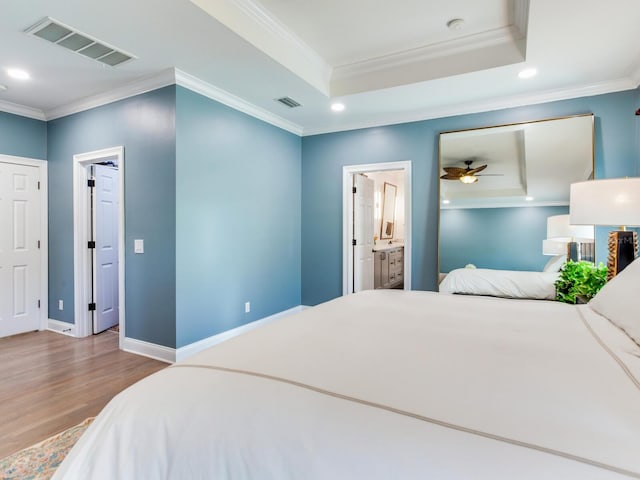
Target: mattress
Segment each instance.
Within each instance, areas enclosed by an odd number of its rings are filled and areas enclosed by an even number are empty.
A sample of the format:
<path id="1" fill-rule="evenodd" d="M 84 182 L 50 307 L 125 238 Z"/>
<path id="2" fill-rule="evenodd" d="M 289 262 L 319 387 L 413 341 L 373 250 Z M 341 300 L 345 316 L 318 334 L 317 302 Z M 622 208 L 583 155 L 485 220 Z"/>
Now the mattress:
<path id="1" fill-rule="evenodd" d="M 56 471 L 55 479 L 160 479 L 390 479 L 539 479 L 543 478 L 584 479 L 640 478 L 640 348 L 617 328 L 585 306 L 575 306 L 552 302 L 444 295 L 425 292 L 377 290 L 346 296 L 282 319 L 225 342 L 140 381 L 112 399 Z"/>

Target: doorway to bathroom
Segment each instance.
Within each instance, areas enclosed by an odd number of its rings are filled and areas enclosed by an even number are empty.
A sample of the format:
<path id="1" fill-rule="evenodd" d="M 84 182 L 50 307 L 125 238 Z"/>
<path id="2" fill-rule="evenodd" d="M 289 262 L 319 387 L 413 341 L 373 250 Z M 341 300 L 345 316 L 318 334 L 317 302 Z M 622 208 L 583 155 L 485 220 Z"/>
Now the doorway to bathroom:
<path id="1" fill-rule="evenodd" d="M 343 167 L 343 295 L 369 289 L 386 288 L 396 288 L 411 289 L 411 161 L 399 161 L 385 163 L 347 166 Z"/>

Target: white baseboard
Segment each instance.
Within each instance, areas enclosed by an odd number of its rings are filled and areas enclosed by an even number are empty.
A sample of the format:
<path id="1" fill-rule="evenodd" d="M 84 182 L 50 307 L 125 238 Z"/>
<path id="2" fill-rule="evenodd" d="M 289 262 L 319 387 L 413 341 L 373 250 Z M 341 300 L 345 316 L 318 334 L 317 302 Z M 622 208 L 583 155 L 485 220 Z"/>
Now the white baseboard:
<path id="1" fill-rule="evenodd" d="M 230 330 L 211 336 L 201 340 L 179 348 L 176 351 L 176 361 L 181 361 L 207 348 L 244 333 L 283 317 L 299 312 L 309 307 L 301 305 L 252 322 Z"/>
<path id="2" fill-rule="evenodd" d="M 122 350 L 151 358 L 168 363 L 172 363 L 175 362 L 176 350 L 173 348 L 147 342 L 131 338 L 125 337 L 122 344 Z"/>
<path id="3" fill-rule="evenodd" d="M 76 336 L 75 331 L 75 324 L 73 324 L 53 319 L 48 319 L 47 330 L 62 334 L 69 336 L 74 337 Z"/>

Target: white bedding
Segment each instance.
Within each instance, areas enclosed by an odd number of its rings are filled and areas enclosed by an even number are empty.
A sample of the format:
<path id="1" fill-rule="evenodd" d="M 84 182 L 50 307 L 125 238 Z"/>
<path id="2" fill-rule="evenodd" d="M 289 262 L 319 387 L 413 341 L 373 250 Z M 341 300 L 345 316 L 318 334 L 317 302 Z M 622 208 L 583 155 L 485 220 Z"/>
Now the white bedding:
<path id="1" fill-rule="evenodd" d="M 440 293 L 480 295 L 508 298 L 551 300 L 555 299 L 555 282 L 559 276 L 559 272 L 542 272 L 462 268 L 451 271 L 439 285 Z"/>
<path id="2" fill-rule="evenodd" d="M 145 379 L 121 393 L 100 414 L 57 471 L 54 479 L 492 479 L 640 479 L 640 348 L 621 331 L 587 307 L 540 301 L 523 301 L 377 289 L 344 297 L 283 319 L 223 343 Z"/>

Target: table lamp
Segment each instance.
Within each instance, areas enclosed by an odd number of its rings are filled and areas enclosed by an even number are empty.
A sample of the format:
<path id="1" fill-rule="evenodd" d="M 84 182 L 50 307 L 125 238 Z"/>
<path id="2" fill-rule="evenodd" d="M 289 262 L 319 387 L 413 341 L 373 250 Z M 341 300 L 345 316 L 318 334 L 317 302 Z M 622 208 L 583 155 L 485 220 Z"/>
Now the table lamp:
<path id="1" fill-rule="evenodd" d="M 583 259 L 583 255 L 584 247 L 593 244 L 595 235 L 593 225 L 574 225 L 570 224 L 570 214 L 549 216 L 547 219 L 547 237 L 543 242 L 543 255 L 565 255 L 575 261 Z M 586 254 L 586 259 L 591 260 L 593 254 Z M 578 245 L 578 243 L 583 244 L 590 244 L 588 245 Z M 592 251 L 593 249 L 587 249 Z"/>
<path id="2" fill-rule="evenodd" d="M 640 226 L 640 177 L 633 178 L 596 180 L 575 183 L 570 185 L 570 223 L 577 225 L 620 225 L 620 230 L 609 232 L 608 278 L 609 280 L 621 271 L 638 256 L 638 236 L 636 232 L 626 230 L 626 226 Z"/>

